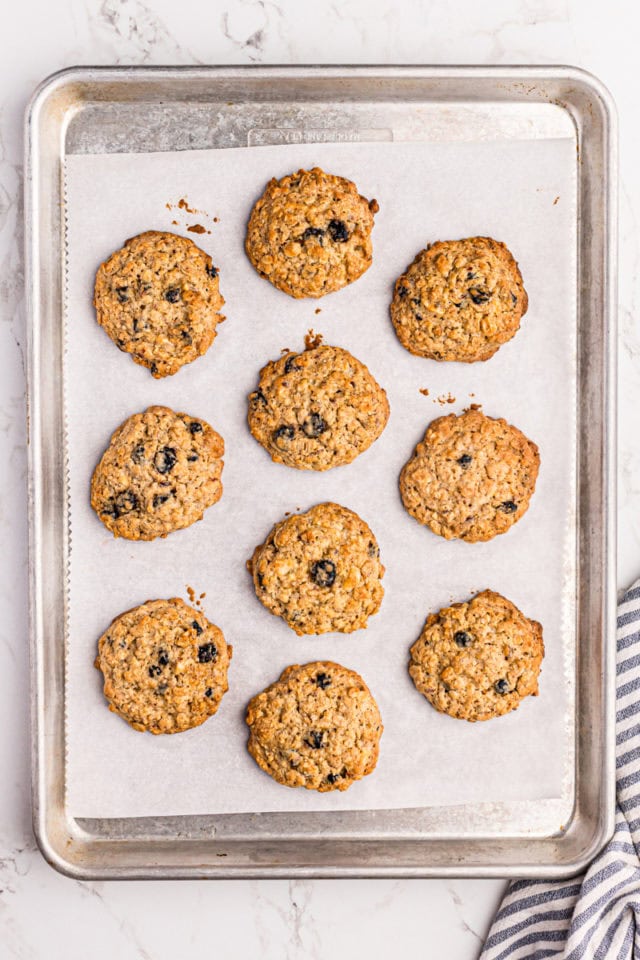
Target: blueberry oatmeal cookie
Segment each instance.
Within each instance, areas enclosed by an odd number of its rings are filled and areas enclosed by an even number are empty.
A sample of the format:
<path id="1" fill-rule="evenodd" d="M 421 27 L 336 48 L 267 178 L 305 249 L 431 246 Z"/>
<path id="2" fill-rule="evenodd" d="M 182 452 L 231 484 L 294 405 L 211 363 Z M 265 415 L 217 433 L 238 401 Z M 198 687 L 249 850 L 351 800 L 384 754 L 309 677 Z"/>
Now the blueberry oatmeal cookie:
<path id="1" fill-rule="evenodd" d="M 149 368 L 155 378 L 173 375 L 184 365 L 196 359 L 207 351 L 215 338 L 217 324 L 225 319 L 220 313 L 224 300 L 219 291 L 218 271 L 209 255 L 196 246 L 192 240 L 166 232 L 148 231 L 126 241 L 124 247 L 111 255 L 98 269 L 95 282 L 94 303 L 98 322 L 121 350 L 130 354 L 135 362 Z"/>
<path id="2" fill-rule="evenodd" d="M 460 539 L 470 542 L 485 541 L 505 532 L 526 513 L 535 488 L 540 459 L 537 446 L 519 430 L 502 419 L 492 419 L 475 408 L 460 415 L 453 414 L 436 419 L 428 426 L 424 438 L 402 470 L 399 483 L 401 496 L 406 509 L 417 521 L 446 539 Z"/>
<path id="3" fill-rule="evenodd" d="M 360 196 L 354 183 L 342 177 L 329 174 L 317 167 L 269 181 L 263 194 L 253 207 L 248 224 L 245 245 L 246 253 L 257 272 L 276 287 L 294 298 L 320 297 L 337 290 L 358 279 L 369 267 L 372 261 L 371 233 L 379 203 Z"/>
<path id="4" fill-rule="evenodd" d="M 259 766 L 277 782 L 290 787 L 302 787 L 319 791 L 345 790 L 355 781 L 371 773 L 376 766 L 383 726 L 376 701 L 361 676 L 334 662 L 313 662 L 302 666 L 293 665 L 286 668 L 278 680 L 251 700 L 247 708 L 246 721 L 250 729 L 248 750 Z"/>
<path id="5" fill-rule="evenodd" d="M 178 598 L 148 601 L 118 616 L 98 641 L 98 655 L 94 663 L 104 676 L 104 695 L 111 709 L 137 730 L 160 734 L 178 733 L 199 725 L 215 714 L 228 687 L 227 672 L 233 648 L 226 643 L 222 631 L 197 611 Z"/>
<path id="6" fill-rule="evenodd" d="M 351 462 L 380 436 L 388 421 L 389 406 L 385 390 L 378 384 L 365 365 L 341 347 L 321 345 L 298 354 L 291 352 L 268 364 L 260 371 L 258 389 L 249 396 L 248 422 L 251 433 L 266 450 L 274 461 L 299 469 L 325 470 Z"/>
<path id="7" fill-rule="evenodd" d="M 349 633 L 367 626 L 368 617 L 378 612 L 384 592 L 382 581 L 385 570 L 380 560 L 378 543 L 370 528 L 356 513 L 335 503 L 320 503 L 305 513 L 289 516 L 275 525 L 264 543 L 258 546 L 247 566 L 252 576 L 257 597 L 270 612 L 280 617 L 299 635 L 319 634 L 329 632 Z"/>
<path id="8" fill-rule="evenodd" d="M 505 244 L 486 237 L 473 237 L 456 241 L 439 241 L 421 251 L 403 275 L 396 281 L 390 312 L 395 331 L 402 345 L 413 354 L 441 361 L 475 362 L 487 360 L 506 342 L 514 336 L 528 307 L 528 299 L 517 263 Z"/>
<path id="9" fill-rule="evenodd" d="M 206 509 L 218 501 L 222 494 L 221 474 L 223 467 L 224 442 L 221 436 L 203 420 L 158 405 L 128 418 L 113 434 L 109 444 L 94 472 L 91 483 L 91 505 L 104 525 L 116 536 L 132 540 L 152 540 L 188 526 L 201 519 Z"/>
<path id="10" fill-rule="evenodd" d="M 480 721 L 503 715 L 517 708 L 525 696 L 538 696 L 538 680 L 544 649 L 541 624 L 529 619 L 511 602 L 496 592 L 485 590 L 467 602 L 453 605 L 429 616 L 419 638 L 411 647 L 409 672 L 416 687 L 437 710 L 453 717 L 470 721 Z"/>

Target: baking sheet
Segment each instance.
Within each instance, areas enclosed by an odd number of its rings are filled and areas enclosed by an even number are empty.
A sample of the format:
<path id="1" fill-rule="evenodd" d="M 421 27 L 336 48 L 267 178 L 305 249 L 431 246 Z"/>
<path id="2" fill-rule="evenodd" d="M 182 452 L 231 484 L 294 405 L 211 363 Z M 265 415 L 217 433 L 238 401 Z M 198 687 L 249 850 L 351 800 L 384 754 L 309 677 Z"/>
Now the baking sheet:
<path id="1" fill-rule="evenodd" d="M 67 264 L 65 380 L 70 504 L 69 638 L 67 665 L 67 806 L 73 816 L 100 817 L 328 809 L 375 809 L 561 797 L 571 788 L 573 737 L 576 248 L 575 141 L 311 145 L 141 155 L 73 156 L 66 160 Z M 146 599 L 185 594 L 187 584 L 206 595 L 204 610 L 234 646 L 229 690 L 217 715 L 200 728 L 170 738 L 139 734 L 106 710 L 93 662 L 97 638 L 116 614 Z M 90 296 L 96 266 L 128 237 L 148 228 L 184 230 L 197 222 L 212 231 L 195 238 L 219 266 L 227 317 L 210 352 L 169 380 L 157 381 L 117 350 L 95 323 Z M 537 491 L 528 514 L 507 534 L 485 545 L 445 542 L 414 522 L 403 510 L 397 491 L 397 474 L 431 419 L 473 403 L 481 402 L 486 413 L 513 421 L 539 444 L 542 463 Z M 260 771 L 246 752 L 245 703 L 289 663 L 333 658 L 362 673 L 378 700 L 385 725 L 377 771 L 342 795 L 283 789 Z M 300 349 L 309 326 L 362 359 L 390 394 L 391 418 L 382 438 L 353 464 L 321 474 L 294 471 L 272 463 L 246 430 L 246 395 L 254 388 L 259 367 L 285 347 Z M 360 513 L 375 531 L 387 569 L 384 604 L 366 632 L 299 639 L 257 602 L 243 563 L 283 512 L 333 498 Z M 150 544 L 113 540 L 88 506 L 88 479 L 112 431 L 124 418 L 156 402 L 206 418 L 226 438 L 225 496 L 197 525 Z M 426 242 L 484 233 L 506 241 L 521 264 L 531 304 L 519 334 L 484 365 L 437 364 L 406 354 L 393 335 L 387 309 L 393 280 Z M 438 714 L 416 693 L 406 671 L 407 653 L 428 612 L 486 587 L 501 591 L 544 626 L 546 651 L 539 696 L 501 720 L 471 725 Z M 363 193 L 380 201 L 374 234 L 374 265 L 356 284 L 319 301 L 292 301 L 257 276 L 243 254 L 242 241 L 248 211 L 268 179 L 314 163 L 353 178 Z M 182 196 L 204 213 L 190 216 L 174 207 Z"/>

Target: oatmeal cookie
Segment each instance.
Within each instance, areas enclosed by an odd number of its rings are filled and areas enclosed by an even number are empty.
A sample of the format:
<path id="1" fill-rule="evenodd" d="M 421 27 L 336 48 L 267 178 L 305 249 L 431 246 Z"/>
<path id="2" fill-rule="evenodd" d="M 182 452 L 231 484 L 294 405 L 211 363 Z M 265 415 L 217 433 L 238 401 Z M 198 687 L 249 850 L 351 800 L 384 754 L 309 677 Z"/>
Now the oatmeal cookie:
<path id="1" fill-rule="evenodd" d="M 291 515 L 275 525 L 264 543 L 256 547 L 252 558 L 247 565 L 252 576 L 257 597 L 271 613 L 281 617 L 299 635 L 333 632 L 349 633 L 366 627 L 368 617 L 378 612 L 384 592 L 382 581 L 385 570 L 380 560 L 378 543 L 370 528 L 356 513 L 335 503 L 320 503 L 305 513 Z"/>
<path id="2" fill-rule="evenodd" d="M 258 387 L 249 397 L 248 422 L 251 433 L 267 451 L 273 460 L 298 469 L 324 470 L 349 463 L 366 450 L 383 432 L 389 418 L 389 406 L 385 390 L 379 385 L 364 364 L 340 347 L 321 345 L 298 354 L 291 352 L 267 364 L 260 372 Z"/>
<path id="3" fill-rule="evenodd" d="M 248 257 L 258 273 L 279 289 L 295 298 L 320 297 L 339 289 L 356 280 L 367 270 L 372 261 L 371 233 L 378 204 L 359 195 L 355 184 L 343 177 L 331 175 L 316 167 L 308 171 L 302 170 L 278 180 L 272 179 L 254 206 L 248 223 L 245 246 Z"/>
<path id="4" fill-rule="evenodd" d="M 178 598 L 148 601 L 118 616 L 98 641 L 98 655 L 94 663 L 104 676 L 104 695 L 109 703 L 109 709 L 119 715 L 138 731 L 148 731 L 154 734 L 177 733 L 201 724 L 216 712 L 228 687 L 227 672 L 233 648 L 226 643 L 222 631 L 197 611 Z"/>
<path id="5" fill-rule="evenodd" d="M 402 500 L 407 511 L 419 522 L 446 539 L 458 538 L 470 542 L 485 541 L 506 532 L 527 510 L 534 491 L 539 468 L 538 447 L 519 430 L 504 420 L 487 417 L 480 410 L 472 409 L 460 415 L 453 414 L 436 419 L 428 427 L 424 438 L 402 470 L 399 483 Z"/>
<path id="6" fill-rule="evenodd" d="M 517 708 L 524 697 L 538 694 L 538 680 L 544 649 L 541 625 L 523 615 L 514 604 L 496 592 L 485 590 L 467 602 L 453 605 L 429 616 L 419 638 L 411 647 L 409 672 L 416 687 L 438 711 L 469 721 L 480 721 L 503 715 Z"/>
<path id="7" fill-rule="evenodd" d="M 377 704 L 363 679 L 355 672 L 333 662 L 313 662 L 302 666 L 296 665 L 287 667 L 276 682 L 252 699 L 247 708 L 246 721 L 250 729 L 248 750 L 261 768 L 278 782 L 289 787 L 302 787 L 319 791 L 345 790 L 355 781 L 371 773 L 376 766 L 383 727 Z"/>
<path id="8" fill-rule="evenodd" d="M 166 407 L 154 406 L 128 418 L 113 434 L 109 444 L 94 472 L 91 483 L 91 506 L 105 525 L 113 534 L 131 540 L 151 540 L 187 526 L 201 519 L 206 509 L 218 501 L 222 494 L 221 474 L 223 467 L 224 442 L 221 436 L 206 422 L 184 413 L 177 413 Z"/>
<path id="9" fill-rule="evenodd" d="M 505 244 L 486 237 L 473 237 L 456 241 L 439 241 L 421 251 L 407 270 L 396 282 L 390 312 L 395 331 L 402 345 L 413 354 L 441 361 L 473 362 L 487 360 L 506 342 L 514 336 L 528 307 L 528 300 L 518 265 Z"/>
<path id="10" fill-rule="evenodd" d="M 95 282 L 94 303 L 98 322 L 121 350 L 130 354 L 135 362 L 149 368 L 155 379 L 174 374 L 184 365 L 196 359 L 208 350 L 216 335 L 216 326 L 225 319 L 220 313 L 224 300 L 219 291 L 218 269 L 213 265 L 211 258 L 190 239 L 164 232 L 148 231 L 126 241 L 124 247 L 112 254 L 98 269 Z"/>

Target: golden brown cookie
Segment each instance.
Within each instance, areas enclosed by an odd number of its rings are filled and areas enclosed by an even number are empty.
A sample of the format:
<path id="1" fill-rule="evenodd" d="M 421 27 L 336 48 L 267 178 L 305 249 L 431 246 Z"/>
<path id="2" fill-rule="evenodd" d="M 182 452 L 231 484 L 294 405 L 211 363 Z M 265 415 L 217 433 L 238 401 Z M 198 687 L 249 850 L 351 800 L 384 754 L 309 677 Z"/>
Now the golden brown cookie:
<path id="1" fill-rule="evenodd" d="M 523 615 L 514 604 L 499 594 L 486 589 L 466 603 L 458 603 L 429 616 L 419 638 L 411 647 L 409 672 L 416 687 L 436 709 L 453 717 L 473 721 L 486 720 L 516 710 L 524 697 L 538 694 L 538 678 L 544 651 L 541 625 Z"/>
<path id="2" fill-rule="evenodd" d="M 184 365 L 196 359 L 208 350 L 216 335 L 216 325 L 225 319 L 219 312 L 225 302 L 219 291 L 218 271 L 209 255 L 196 246 L 192 240 L 166 232 L 148 231 L 126 241 L 124 247 L 114 253 L 98 269 L 95 282 L 94 303 L 98 322 L 121 350 L 130 354 L 135 362 L 148 367 L 154 377 L 159 378 L 174 374 Z"/>
<path id="3" fill-rule="evenodd" d="M 407 270 L 396 282 L 390 310 L 392 321 L 401 344 L 413 354 L 443 361 L 473 362 L 487 360 L 506 342 L 514 336 L 528 307 L 528 300 L 518 265 L 505 244 L 486 237 L 473 237 L 455 241 L 439 241 L 421 251 Z"/>
<path id="4" fill-rule="evenodd" d="M 519 430 L 502 419 L 492 419 L 475 408 L 457 416 L 453 414 L 433 420 L 400 475 L 400 492 L 405 508 L 419 522 L 446 539 L 458 538 L 470 542 L 485 541 L 505 532 L 526 512 L 535 489 L 540 460 L 537 446 Z"/>
<path id="5" fill-rule="evenodd" d="M 149 601 L 118 616 L 98 641 L 98 655 L 94 663 L 104 676 L 104 695 L 109 703 L 109 709 L 118 714 L 136 730 L 160 734 L 178 733 L 201 724 L 216 712 L 228 687 L 227 672 L 233 649 L 226 643 L 222 631 L 197 611 L 178 598 Z"/>
<path id="6" fill-rule="evenodd" d="M 338 632 L 348 633 L 366 627 L 368 617 L 378 612 L 384 592 L 382 581 L 385 569 L 380 561 L 378 544 L 370 528 L 356 513 L 335 503 L 320 503 L 305 513 L 289 516 L 275 525 L 264 543 L 258 546 L 247 566 L 253 578 L 256 595 L 270 612 L 281 617 L 299 635 Z"/>
<path id="7" fill-rule="evenodd" d="M 371 233 L 378 204 L 359 195 L 355 184 L 343 177 L 331 175 L 316 167 L 308 171 L 302 170 L 278 180 L 272 179 L 252 210 L 247 229 L 245 248 L 249 259 L 260 275 L 293 298 L 320 297 L 339 289 L 359 278 L 372 263 Z"/>
<path id="8" fill-rule="evenodd" d="M 252 434 L 276 462 L 299 469 L 324 470 L 351 462 L 380 436 L 388 421 L 389 407 L 386 392 L 376 381 L 364 364 L 340 347 L 321 345 L 298 354 L 291 352 L 267 364 L 260 372 L 258 389 L 249 396 L 248 423 Z"/>
<path id="9" fill-rule="evenodd" d="M 115 536 L 133 540 L 152 540 L 188 526 L 201 519 L 206 509 L 218 501 L 222 494 L 221 474 L 223 467 L 224 442 L 221 436 L 203 420 L 158 405 L 128 418 L 113 434 L 109 444 L 94 472 L 91 483 L 91 506 L 105 525 Z"/>
<path id="10" fill-rule="evenodd" d="M 303 666 L 295 665 L 287 667 L 276 682 L 252 699 L 247 708 L 246 721 L 250 729 L 248 750 L 261 768 L 278 782 L 288 787 L 302 787 L 319 791 L 345 790 L 355 781 L 371 773 L 376 766 L 383 727 L 377 704 L 363 679 L 356 673 L 332 662 L 313 662 Z"/>

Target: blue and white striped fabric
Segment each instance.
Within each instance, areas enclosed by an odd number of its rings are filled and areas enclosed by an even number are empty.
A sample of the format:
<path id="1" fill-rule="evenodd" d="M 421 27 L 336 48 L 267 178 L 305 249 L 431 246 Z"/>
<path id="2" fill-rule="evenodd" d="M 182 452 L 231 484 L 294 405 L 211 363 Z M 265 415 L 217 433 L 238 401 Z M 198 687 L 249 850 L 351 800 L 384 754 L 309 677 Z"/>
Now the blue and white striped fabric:
<path id="1" fill-rule="evenodd" d="M 552 882 L 521 880 L 511 884 L 494 922 L 479 960 L 540 960 L 551 957 L 567 960 L 625 960 L 640 959 L 640 579 L 625 594 L 618 608 L 617 633 L 616 757 L 617 809 L 614 837 L 583 875 L 567 881 Z"/>

